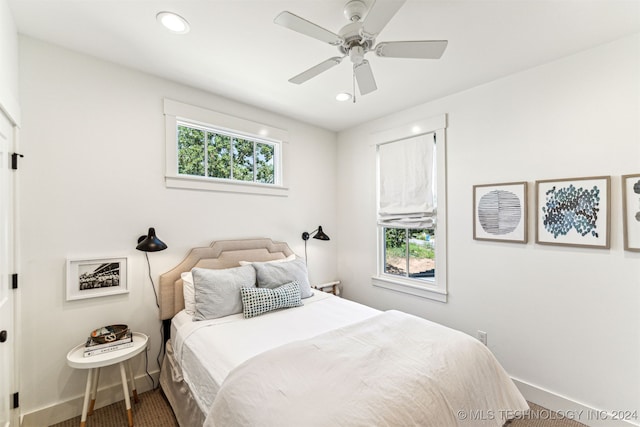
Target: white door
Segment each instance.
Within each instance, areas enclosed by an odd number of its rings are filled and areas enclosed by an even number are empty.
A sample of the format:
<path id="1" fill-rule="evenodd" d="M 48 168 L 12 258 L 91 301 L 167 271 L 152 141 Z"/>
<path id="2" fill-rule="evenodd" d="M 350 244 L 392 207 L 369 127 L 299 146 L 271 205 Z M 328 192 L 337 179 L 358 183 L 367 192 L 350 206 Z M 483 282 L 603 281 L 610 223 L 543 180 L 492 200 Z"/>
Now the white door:
<path id="1" fill-rule="evenodd" d="M 10 397 L 12 391 L 14 376 L 14 363 L 13 359 L 14 351 L 13 298 L 13 291 L 10 287 L 11 266 L 13 261 L 13 232 L 12 223 L 13 201 L 13 190 L 10 167 L 11 160 L 9 151 L 13 144 L 13 127 L 4 114 L 0 110 L 0 426 L 5 427 L 9 426 L 11 418 L 10 407 Z"/>

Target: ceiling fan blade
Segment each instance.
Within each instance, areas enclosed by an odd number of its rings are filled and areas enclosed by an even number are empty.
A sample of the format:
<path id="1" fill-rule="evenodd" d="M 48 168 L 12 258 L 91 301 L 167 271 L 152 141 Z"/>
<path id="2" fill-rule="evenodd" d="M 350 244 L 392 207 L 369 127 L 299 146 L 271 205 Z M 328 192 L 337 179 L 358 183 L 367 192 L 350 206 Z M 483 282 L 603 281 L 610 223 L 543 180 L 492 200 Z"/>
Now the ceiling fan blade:
<path id="1" fill-rule="evenodd" d="M 376 55 L 381 57 L 402 58 L 433 59 L 439 59 L 442 55 L 447 46 L 448 41 L 444 40 L 431 40 L 429 41 L 408 41 L 386 42 L 382 42 L 376 45 L 375 50 Z"/>
<path id="2" fill-rule="evenodd" d="M 300 84 L 305 82 L 327 70 L 341 63 L 343 57 L 332 57 L 322 62 L 299 74 L 290 79 L 289 78 L 289 82 L 296 84 Z"/>
<path id="3" fill-rule="evenodd" d="M 332 45 L 340 45 L 343 41 L 341 37 L 334 33 L 287 11 L 283 11 L 274 20 L 275 23 L 284 27 Z"/>
<path id="4" fill-rule="evenodd" d="M 363 60 L 362 64 L 354 64 L 354 72 L 358 87 L 361 95 L 365 95 L 376 90 L 377 88 L 376 84 L 369 61 Z"/>
<path id="5" fill-rule="evenodd" d="M 376 0 L 371 7 L 363 21 L 362 34 L 365 38 L 373 39 L 378 35 L 404 3 L 407 0 Z"/>

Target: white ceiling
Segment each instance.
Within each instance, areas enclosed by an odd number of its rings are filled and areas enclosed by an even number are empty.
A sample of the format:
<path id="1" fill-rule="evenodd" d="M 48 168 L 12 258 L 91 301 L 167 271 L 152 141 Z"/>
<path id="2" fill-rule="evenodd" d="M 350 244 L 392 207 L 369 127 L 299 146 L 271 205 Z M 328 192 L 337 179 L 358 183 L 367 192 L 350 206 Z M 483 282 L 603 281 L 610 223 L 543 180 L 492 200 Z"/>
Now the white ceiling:
<path id="1" fill-rule="evenodd" d="M 348 60 L 302 85 L 290 84 L 289 78 L 326 59 L 337 55 L 337 48 L 274 24 L 273 19 L 280 11 L 287 10 L 334 32 L 347 23 L 342 12 L 346 0 L 29 0 L 8 0 L 20 33 L 234 99 L 329 129 L 339 131 L 375 118 L 451 94 L 640 31 L 640 0 L 408 0 L 378 37 L 377 41 L 447 39 L 449 46 L 440 60 L 392 59 L 368 55 L 379 89 L 353 102 L 337 102 L 334 95 L 343 91 L 352 92 L 352 69 Z M 172 35 L 157 23 L 155 15 L 164 10 L 176 12 L 189 20 L 191 31 L 185 35 Z"/>

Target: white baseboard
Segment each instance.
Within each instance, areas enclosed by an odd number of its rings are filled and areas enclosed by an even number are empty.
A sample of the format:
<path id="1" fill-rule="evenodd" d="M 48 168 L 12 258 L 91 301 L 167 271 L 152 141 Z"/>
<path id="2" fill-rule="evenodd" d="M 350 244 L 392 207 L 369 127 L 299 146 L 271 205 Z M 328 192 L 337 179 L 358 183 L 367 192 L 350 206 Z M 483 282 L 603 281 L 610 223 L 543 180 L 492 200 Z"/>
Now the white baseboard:
<path id="1" fill-rule="evenodd" d="M 639 419 L 627 420 L 619 419 L 625 414 L 613 414 L 606 411 L 590 407 L 586 405 L 518 379 L 512 378 L 515 384 L 527 401 L 532 402 L 557 413 L 560 416 L 575 420 L 590 427 L 640 427 Z M 550 414 L 539 414 L 541 417 L 550 416 Z M 636 415 L 640 418 L 640 412 Z"/>
<path id="2" fill-rule="evenodd" d="M 21 415 L 21 427 L 39 427 L 46 426 L 64 421 L 77 416 L 81 415 L 84 398 L 84 394 L 71 399 Z M 122 385 L 121 383 L 117 383 L 98 390 L 95 409 L 120 401 L 124 400 Z M 139 394 L 152 389 L 150 382 L 146 374 L 136 376 L 136 389 Z M 149 373 L 158 384 L 159 370 Z"/>

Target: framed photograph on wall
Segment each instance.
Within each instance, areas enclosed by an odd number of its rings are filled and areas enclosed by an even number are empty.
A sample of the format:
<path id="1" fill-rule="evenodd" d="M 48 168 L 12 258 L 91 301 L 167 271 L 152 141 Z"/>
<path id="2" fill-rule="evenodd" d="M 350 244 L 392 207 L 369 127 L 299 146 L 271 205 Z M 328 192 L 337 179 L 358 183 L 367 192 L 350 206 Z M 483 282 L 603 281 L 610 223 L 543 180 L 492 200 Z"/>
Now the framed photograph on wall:
<path id="1" fill-rule="evenodd" d="M 610 245 L 610 177 L 606 176 L 536 181 L 536 243 L 543 244 L 608 249 Z"/>
<path id="2" fill-rule="evenodd" d="M 622 180 L 623 219 L 624 249 L 628 251 L 640 252 L 640 174 L 634 174 L 630 175 L 623 175 Z"/>
<path id="3" fill-rule="evenodd" d="M 68 259 L 66 269 L 67 282 L 66 287 L 66 300 L 73 300 L 98 297 L 117 294 L 128 293 L 127 257 L 119 258 L 77 259 Z"/>
<path id="4" fill-rule="evenodd" d="M 473 219 L 473 239 L 478 240 L 523 243 L 527 243 L 527 182 L 513 182 L 509 183 L 478 185 L 473 186 L 473 204 L 474 208 Z"/>

